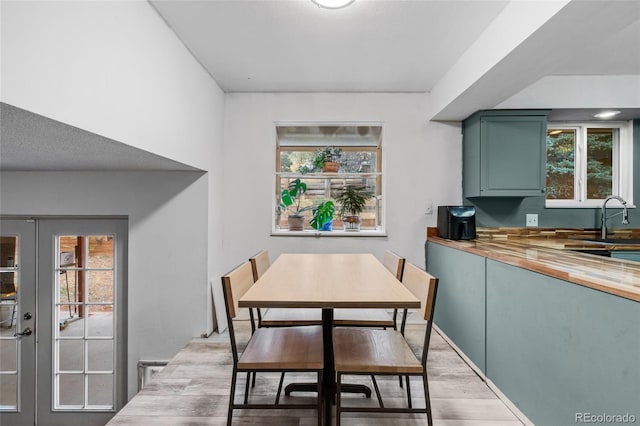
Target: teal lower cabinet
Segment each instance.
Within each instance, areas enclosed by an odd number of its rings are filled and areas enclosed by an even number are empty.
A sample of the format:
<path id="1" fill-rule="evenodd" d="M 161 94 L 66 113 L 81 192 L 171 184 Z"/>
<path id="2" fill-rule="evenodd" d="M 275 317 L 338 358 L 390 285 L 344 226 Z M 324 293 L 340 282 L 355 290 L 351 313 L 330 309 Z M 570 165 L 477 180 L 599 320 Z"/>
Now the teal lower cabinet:
<path id="1" fill-rule="evenodd" d="M 486 376 L 536 425 L 562 426 L 580 424 L 579 416 L 623 415 L 634 416 L 636 422 L 640 422 L 640 303 L 488 259 L 486 266 L 487 301 L 486 318 Z M 600 424 L 613 423 L 604 421 Z"/>
<path id="2" fill-rule="evenodd" d="M 479 369 L 485 372 L 485 258 L 437 244 L 427 242 L 427 268 L 430 273 L 439 278 L 439 283 L 436 306 L 434 317 L 434 322 L 473 362 Z"/>
<path id="3" fill-rule="evenodd" d="M 426 243 L 427 270 L 440 279 L 434 322 L 512 403 L 537 426 L 560 426 L 587 423 L 591 424 L 640 423 L 640 303 L 632 300 L 610 294 L 434 243 Z"/>
<path id="4" fill-rule="evenodd" d="M 640 262 L 640 251 L 611 251 L 611 257 L 614 258 L 629 260 L 633 261 Z"/>

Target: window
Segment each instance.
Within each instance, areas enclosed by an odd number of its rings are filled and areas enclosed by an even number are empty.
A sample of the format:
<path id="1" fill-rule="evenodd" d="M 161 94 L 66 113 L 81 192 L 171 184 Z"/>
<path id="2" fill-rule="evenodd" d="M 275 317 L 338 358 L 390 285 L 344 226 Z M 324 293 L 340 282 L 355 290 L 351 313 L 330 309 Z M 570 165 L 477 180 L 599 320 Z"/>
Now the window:
<path id="1" fill-rule="evenodd" d="M 632 175 L 633 171 L 632 132 L 630 123 L 612 123 L 585 123 L 563 124 L 549 123 L 547 130 L 546 197 L 546 207 L 600 207 L 607 196 L 614 194 L 622 197 L 632 205 Z"/>
<path id="2" fill-rule="evenodd" d="M 381 125 L 361 124 L 339 125 L 276 125 L 277 138 L 275 174 L 276 178 L 273 235 L 316 235 L 321 232 L 325 235 L 341 236 L 348 235 L 381 235 L 384 231 L 383 212 L 381 140 L 382 129 Z M 352 212 L 343 211 L 339 196 L 346 190 L 354 188 L 366 194 L 366 201 L 361 211 L 357 214 L 359 222 L 355 227 L 350 217 Z M 332 222 L 318 229 L 313 228 L 314 208 L 326 201 L 334 202 L 335 210 Z M 283 205 L 282 192 L 298 180 L 306 190 L 289 206 Z M 288 217 L 297 211 L 304 217 L 303 229 L 290 226 Z M 337 170 L 328 168 L 325 159 L 337 164 Z"/>

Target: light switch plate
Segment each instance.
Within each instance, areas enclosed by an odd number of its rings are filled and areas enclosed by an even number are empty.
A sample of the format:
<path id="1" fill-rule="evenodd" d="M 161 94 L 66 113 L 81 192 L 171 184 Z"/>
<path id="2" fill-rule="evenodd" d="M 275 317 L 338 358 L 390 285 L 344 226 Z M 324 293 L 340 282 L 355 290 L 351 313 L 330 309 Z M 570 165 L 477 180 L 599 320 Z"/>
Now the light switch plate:
<path id="1" fill-rule="evenodd" d="M 526 214 L 526 226 L 529 227 L 537 227 L 538 225 L 538 215 L 536 214 Z"/>

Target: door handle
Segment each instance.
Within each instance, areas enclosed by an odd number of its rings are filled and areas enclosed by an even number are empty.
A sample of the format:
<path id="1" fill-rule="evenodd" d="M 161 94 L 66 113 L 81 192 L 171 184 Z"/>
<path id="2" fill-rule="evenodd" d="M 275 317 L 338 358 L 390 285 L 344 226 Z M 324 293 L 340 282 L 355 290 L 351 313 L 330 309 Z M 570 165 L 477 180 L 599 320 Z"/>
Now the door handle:
<path id="1" fill-rule="evenodd" d="M 15 337 L 20 336 L 30 336 L 33 332 L 28 326 L 23 332 L 17 333 L 13 336 Z"/>

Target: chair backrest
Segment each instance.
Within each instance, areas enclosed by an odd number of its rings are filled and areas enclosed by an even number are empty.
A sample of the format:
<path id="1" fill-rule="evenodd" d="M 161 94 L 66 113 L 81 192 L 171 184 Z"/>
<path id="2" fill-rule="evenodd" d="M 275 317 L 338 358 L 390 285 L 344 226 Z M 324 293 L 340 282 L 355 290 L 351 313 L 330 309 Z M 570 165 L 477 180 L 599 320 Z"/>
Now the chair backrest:
<path id="1" fill-rule="evenodd" d="M 384 254 L 383 263 L 386 268 L 393 274 L 395 275 L 398 280 L 402 281 L 404 268 L 405 264 L 405 258 L 401 257 L 395 253 L 391 251 L 387 250 Z"/>
<path id="2" fill-rule="evenodd" d="M 254 281 L 257 281 L 268 268 L 269 268 L 270 264 L 269 255 L 267 250 L 262 250 L 251 258 L 250 259 L 251 264 L 253 272 Z"/>
<path id="3" fill-rule="evenodd" d="M 433 317 L 438 279 L 421 269 L 410 263 L 406 263 L 404 270 L 402 283 L 421 301 L 420 312 L 425 320 L 432 321 Z"/>
<path id="4" fill-rule="evenodd" d="M 236 317 L 238 310 L 238 299 L 244 295 L 249 288 L 254 284 L 253 273 L 250 261 L 246 261 L 236 268 L 222 277 L 222 281 L 223 289 L 228 316 L 229 321 L 230 320 Z"/>

